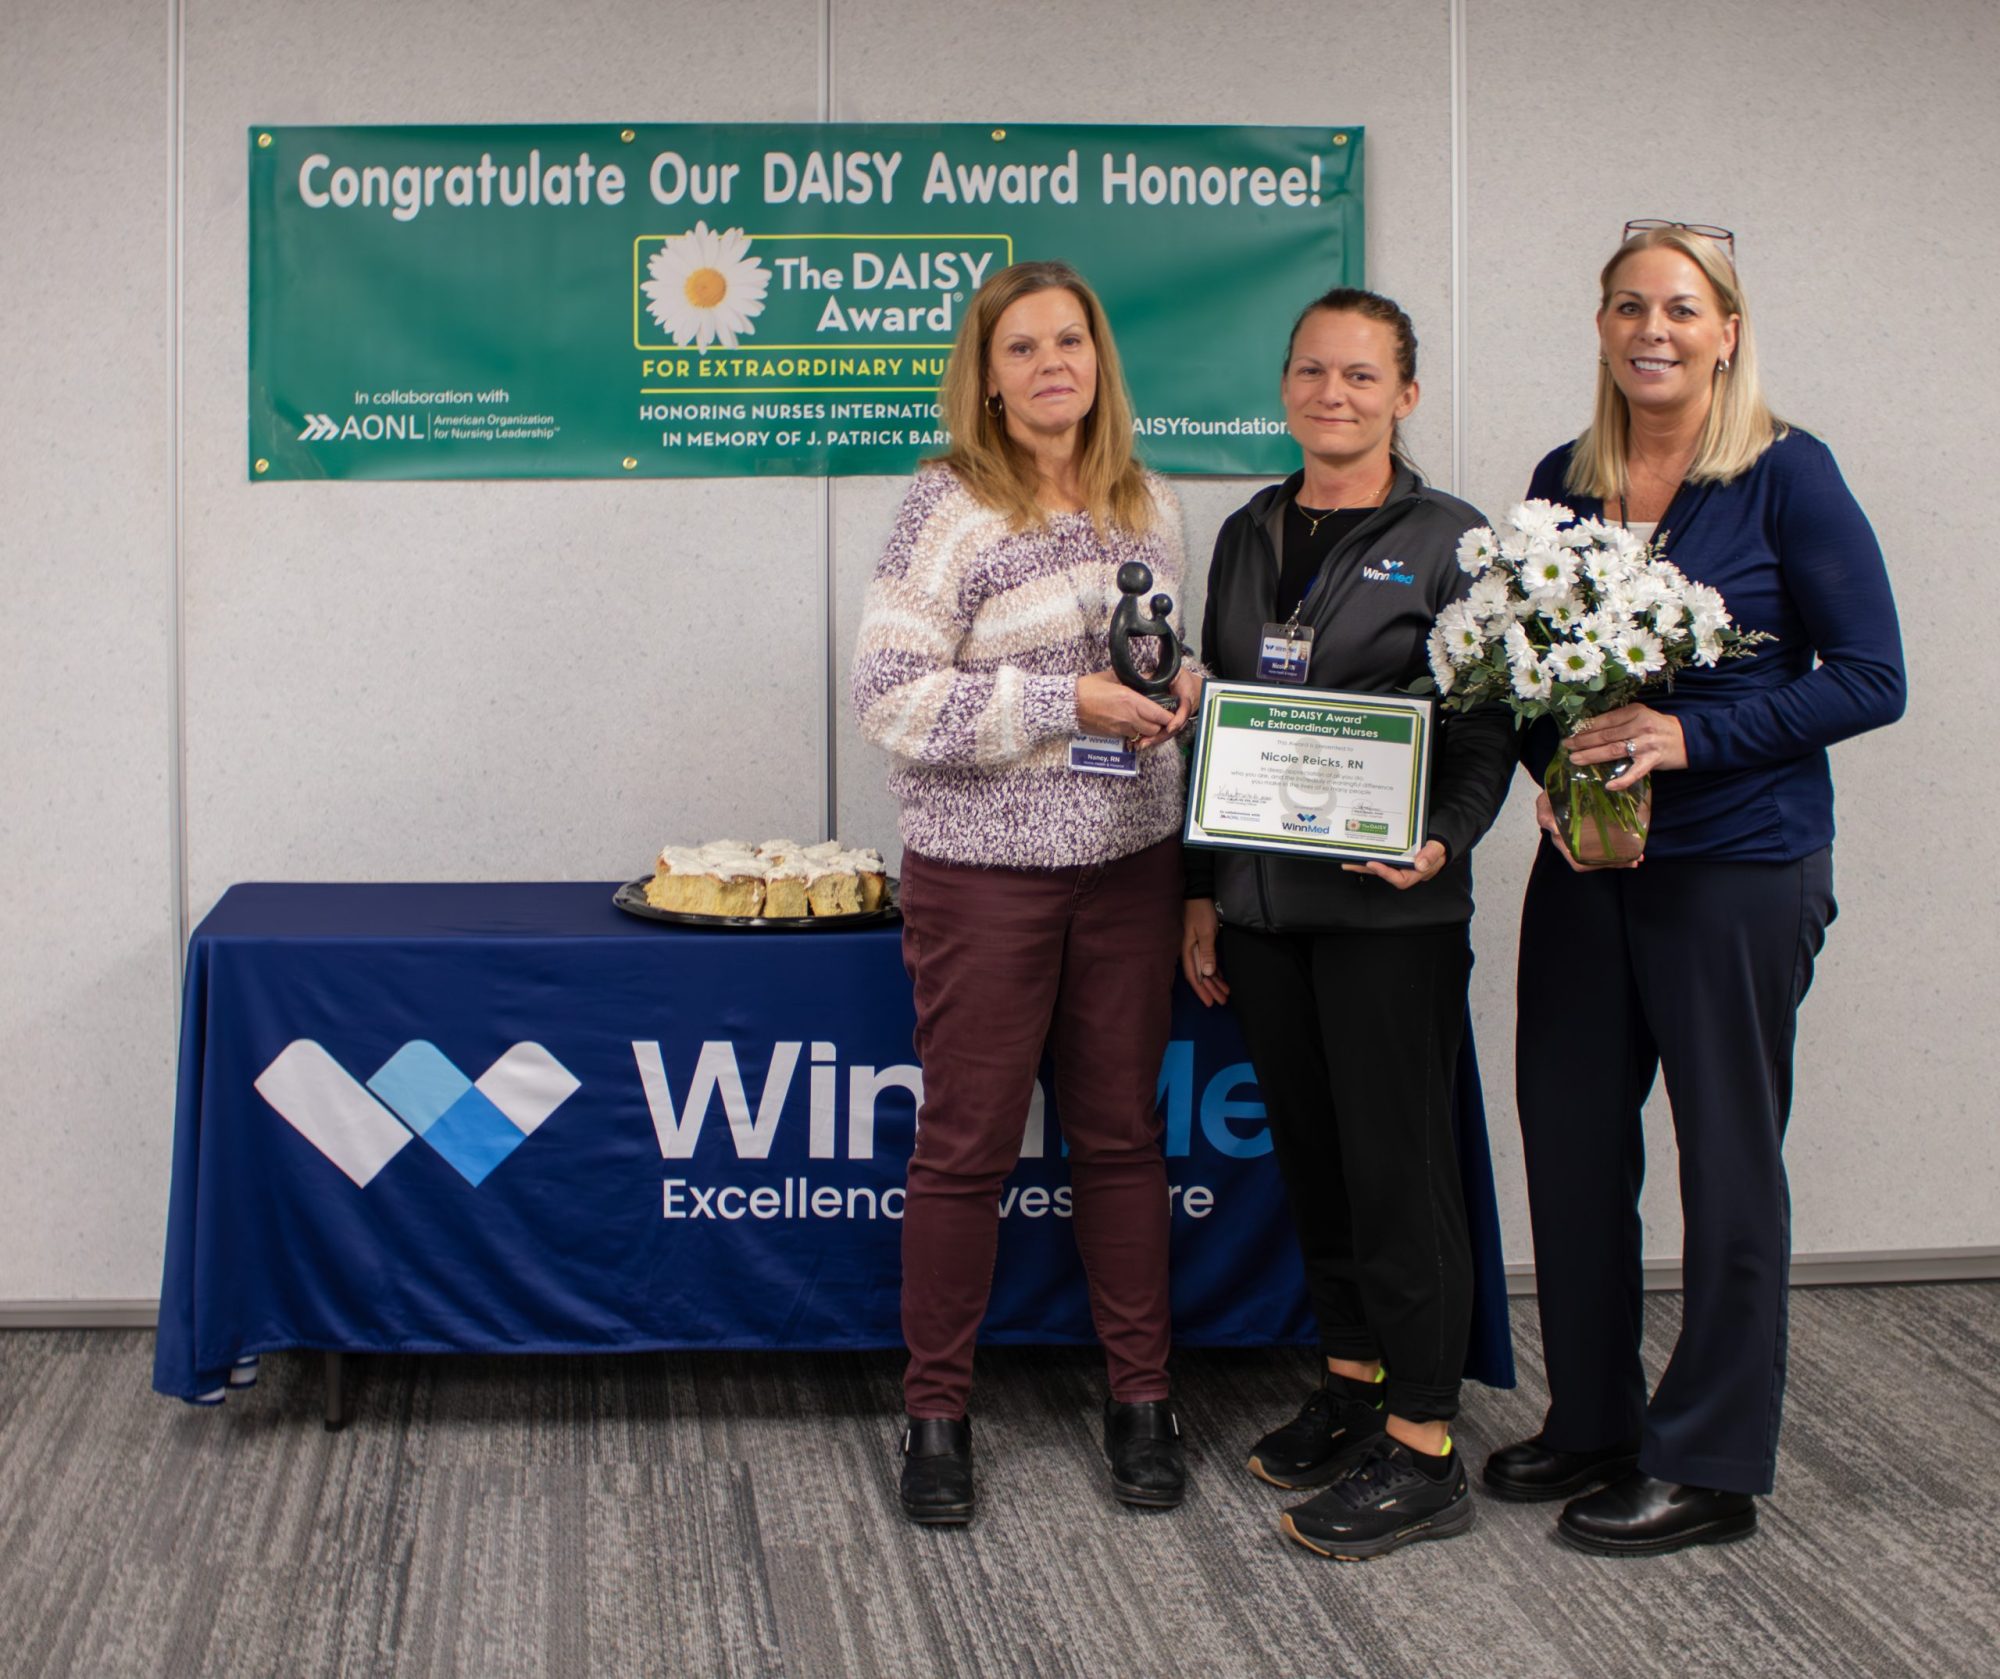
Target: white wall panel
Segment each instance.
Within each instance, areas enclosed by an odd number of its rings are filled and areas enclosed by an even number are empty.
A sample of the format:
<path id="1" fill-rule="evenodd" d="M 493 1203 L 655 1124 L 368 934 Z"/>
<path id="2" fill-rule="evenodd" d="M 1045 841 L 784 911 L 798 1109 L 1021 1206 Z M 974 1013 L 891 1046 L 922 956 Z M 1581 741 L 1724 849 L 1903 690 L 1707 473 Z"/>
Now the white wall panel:
<path id="1" fill-rule="evenodd" d="M 835 657 L 835 738 L 839 837 L 851 844 L 875 846 L 884 852 L 892 875 L 899 873 L 901 845 L 897 827 L 897 806 L 885 787 L 890 758 L 860 738 L 848 693 L 855 639 L 873 569 L 888 538 L 909 480 L 886 478 L 852 478 L 834 482 L 832 533 L 836 580 L 833 630 Z"/>
<path id="2" fill-rule="evenodd" d="M 803 120 L 818 113 L 820 8 L 811 0 L 760 0 L 731 8 L 728 29 L 675 29 L 672 12 L 634 0 L 558 9 L 532 3 L 416 7 L 366 0 L 302 8 L 192 2 L 187 26 L 190 213 L 187 259 L 188 884 L 197 916 L 233 881 L 252 878 L 580 878 L 640 874 L 665 839 L 818 827 L 823 763 L 818 485 L 802 480 L 251 484 L 245 481 L 245 129 L 252 123 Z"/>
<path id="3" fill-rule="evenodd" d="M 1450 141 L 1448 7 L 1444 0 L 1251 0 L 1227 7 L 1185 0 L 1143 8 L 1030 0 L 941 8 L 928 0 L 839 0 L 833 116 L 849 121 L 981 121 L 1366 126 L 1367 280 L 1410 310 L 1424 346 L 1424 407 L 1410 429 L 1411 443 L 1434 480 L 1449 475 Z M 1277 369 L 1290 320 L 1270 322 L 1272 408 L 1276 412 Z"/>
<path id="4" fill-rule="evenodd" d="M 116 0 L 89 10 L 11 7 L 0 13 L 0 144 L 8 179 L 0 214 L 0 636 L 0 1122 L 8 1168 L 0 1181 L 0 1299 L 143 1297 L 157 1292 L 172 1108 L 175 1008 L 168 769 L 171 722 L 168 217 L 166 27 L 160 6 Z"/>
<path id="5" fill-rule="evenodd" d="M 1987 954 L 2000 932 L 1989 837 L 1997 824 L 1991 748 L 1973 707 L 1988 638 L 1978 596 L 2000 351 L 1989 321 L 1992 277 L 2000 267 L 2000 109 L 1990 95 L 2000 16 L 1985 0 L 1922 0 L 1890 11 L 1856 0 L 1809 6 L 1694 0 L 1668 15 L 1632 0 L 1491 0 L 1469 9 L 1470 266 L 1467 399 L 1472 490 L 1496 507 L 1522 494 L 1533 462 L 1587 419 L 1595 354 L 1596 273 L 1630 216 L 1682 217 L 1734 228 L 1773 405 L 1829 441 L 1881 537 L 1897 592 L 1911 674 L 1911 714 L 1894 729 L 1837 747 L 1836 887 L 1842 908 L 1801 1021 L 1791 1159 L 1799 1253 L 1987 1245 L 2000 1239 L 2000 1165 L 1991 1092 L 2000 1077 Z M 1509 1019 L 1513 916 L 1531 847 L 1522 796 L 1482 854 L 1481 1019 Z M 1649 1121 L 1648 1251 L 1677 1255 L 1679 1222 L 1670 1124 L 1657 1099 Z M 1525 1221 L 1500 1035 L 1489 1031 L 1488 1093 L 1507 1152 L 1504 1204 L 1511 1255 L 1525 1256 Z M 1573 97 L 1538 95 L 1558 81 Z"/>

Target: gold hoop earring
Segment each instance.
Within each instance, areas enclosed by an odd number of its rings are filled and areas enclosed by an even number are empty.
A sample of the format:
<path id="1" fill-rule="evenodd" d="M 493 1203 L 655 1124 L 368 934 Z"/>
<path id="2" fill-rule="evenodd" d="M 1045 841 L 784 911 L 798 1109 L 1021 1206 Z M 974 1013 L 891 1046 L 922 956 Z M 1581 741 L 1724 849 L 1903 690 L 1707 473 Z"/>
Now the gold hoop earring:
<path id="1" fill-rule="evenodd" d="M 988 415 L 996 419 L 1000 418 L 1004 412 L 1004 404 L 1002 398 L 996 393 L 992 393 L 985 400 L 985 408 Z"/>

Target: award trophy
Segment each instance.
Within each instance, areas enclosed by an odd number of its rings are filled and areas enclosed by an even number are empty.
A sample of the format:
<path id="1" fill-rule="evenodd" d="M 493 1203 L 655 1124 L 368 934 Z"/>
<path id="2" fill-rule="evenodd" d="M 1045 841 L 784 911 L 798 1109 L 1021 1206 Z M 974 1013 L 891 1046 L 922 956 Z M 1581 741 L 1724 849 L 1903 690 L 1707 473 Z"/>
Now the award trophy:
<path id="1" fill-rule="evenodd" d="M 1169 711 L 1177 711 L 1179 702 L 1170 690 L 1181 666 L 1182 646 L 1171 624 L 1172 598 L 1163 592 L 1152 595 L 1149 617 L 1140 616 L 1140 598 L 1155 582 L 1151 570 L 1141 561 L 1129 561 L 1120 568 L 1116 580 L 1122 596 L 1111 617 L 1108 629 L 1109 653 L 1113 670 L 1123 684 L 1149 697 Z M 1130 643 L 1134 636 L 1157 636 L 1161 650 L 1156 668 L 1150 677 L 1139 670 Z"/>

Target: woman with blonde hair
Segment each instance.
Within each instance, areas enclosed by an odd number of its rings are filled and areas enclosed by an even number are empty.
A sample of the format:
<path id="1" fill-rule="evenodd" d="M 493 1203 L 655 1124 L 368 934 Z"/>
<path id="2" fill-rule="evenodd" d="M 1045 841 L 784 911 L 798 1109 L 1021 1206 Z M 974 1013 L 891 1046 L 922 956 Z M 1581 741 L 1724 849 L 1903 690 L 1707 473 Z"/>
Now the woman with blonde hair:
<path id="1" fill-rule="evenodd" d="M 1163 590 L 1179 595 L 1185 557 L 1173 493 L 1134 460 L 1132 413 L 1100 302 L 1065 264 L 1018 263 L 990 279 L 967 307 L 940 390 L 953 447 L 917 474 L 876 571 L 859 635 L 851 689 L 863 736 L 891 753 L 902 840 L 901 903 L 925 1083 L 903 1221 L 906 1428 L 900 1493 L 906 1515 L 923 1524 L 963 1524 L 974 1510 L 968 1406 L 975 1341 L 995 1267 L 1000 1187 L 1016 1162 L 1042 1049 L 1053 1050 L 1056 1104 L 1070 1164 L 1074 1228 L 1110 1376 L 1103 1428 L 1115 1495 L 1127 1504 L 1170 1508 L 1183 1498 L 1185 1466 L 1168 1384 L 1168 1198 L 1155 1104 L 1179 929 L 1181 762 L 1167 743 L 1190 717 L 1199 679 L 1184 667 L 1171 711 L 1123 685 L 1110 670 L 1107 633 L 1120 566 L 1142 560 Z"/>
<path id="2" fill-rule="evenodd" d="M 1565 850 L 1544 795 L 1537 810 L 1545 834 L 1523 905 L 1516 1072 L 1551 1405 L 1540 1433 L 1492 1455 L 1483 1474 L 1489 1491 L 1515 1499 L 1568 1499 L 1557 1532 L 1574 1547 L 1604 1554 L 1652 1554 L 1745 1537 L 1756 1528 L 1755 1496 L 1772 1488 L 1784 1383 L 1789 1197 L 1781 1151 L 1789 1110 L 1797 1013 L 1835 908 L 1832 890 L 1833 797 L 1826 747 L 1901 715 L 1905 682 L 1895 610 L 1878 542 L 1823 442 L 1774 418 L 1760 391 L 1748 306 L 1725 229 L 1635 222 L 1600 275 L 1598 399 L 1590 428 L 1541 461 L 1528 493 L 1658 540 L 1683 574 L 1718 591 L 1739 627 L 1773 637 L 1751 657 L 1684 672 L 1668 695 L 1593 718 L 1569 740 L 1576 765 L 1615 765 L 1614 791 L 1653 776 L 1653 814 L 1642 865 L 1582 870 Z M 1684 1230 L 1683 1326 L 1672 1359 L 1649 1399 L 1640 1357 L 1642 1109 L 1657 1071 L 1665 1076 L 1679 1148 Z M 1546 725 L 1529 742 L 1530 765 L 1543 770 L 1558 744 Z"/>

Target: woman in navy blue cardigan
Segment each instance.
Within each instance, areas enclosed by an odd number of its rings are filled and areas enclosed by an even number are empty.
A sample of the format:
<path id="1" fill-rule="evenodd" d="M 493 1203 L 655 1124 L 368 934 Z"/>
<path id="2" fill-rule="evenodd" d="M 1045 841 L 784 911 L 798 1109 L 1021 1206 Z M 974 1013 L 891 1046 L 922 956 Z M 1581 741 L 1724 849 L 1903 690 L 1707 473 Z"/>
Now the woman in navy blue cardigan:
<path id="1" fill-rule="evenodd" d="M 1628 763 L 1613 789 L 1653 776 L 1654 817 L 1641 864 L 1579 870 L 1564 851 L 1544 795 L 1537 812 L 1545 834 L 1526 895 L 1520 944 L 1517 1079 L 1551 1405 L 1540 1434 L 1494 1453 L 1484 1471 L 1489 1491 L 1518 1499 L 1569 1498 L 1557 1530 L 1573 1546 L 1600 1553 L 1649 1554 L 1748 1536 L 1772 1482 L 1784 1383 L 1790 1201 L 1781 1152 L 1790 1103 L 1797 1009 L 1833 915 L 1831 744 L 1899 717 L 1906 690 L 1895 610 L 1878 543 L 1823 442 L 1772 417 L 1760 394 L 1749 316 L 1727 235 L 1652 223 L 1627 238 L 1603 270 L 1597 404 L 1590 429 L 1540 462 L 1528 493 L 1660 539 L 1687 577 L 1720 590 L 1738 626 L 1774 636 L 1750 657 L 1684 673 L 1670 694 L 1593 719 L 1570 742 L 1576 763 Z M 1650 1401 L 1640 1360 L 1642 1108 L 1657 1072 L 1665 1077 L 1680 1153 L 1685 1299 L 1682 1335 Z M 1545 725 L 1526 752 L 1539 773 L 1557 744 Z"/>

